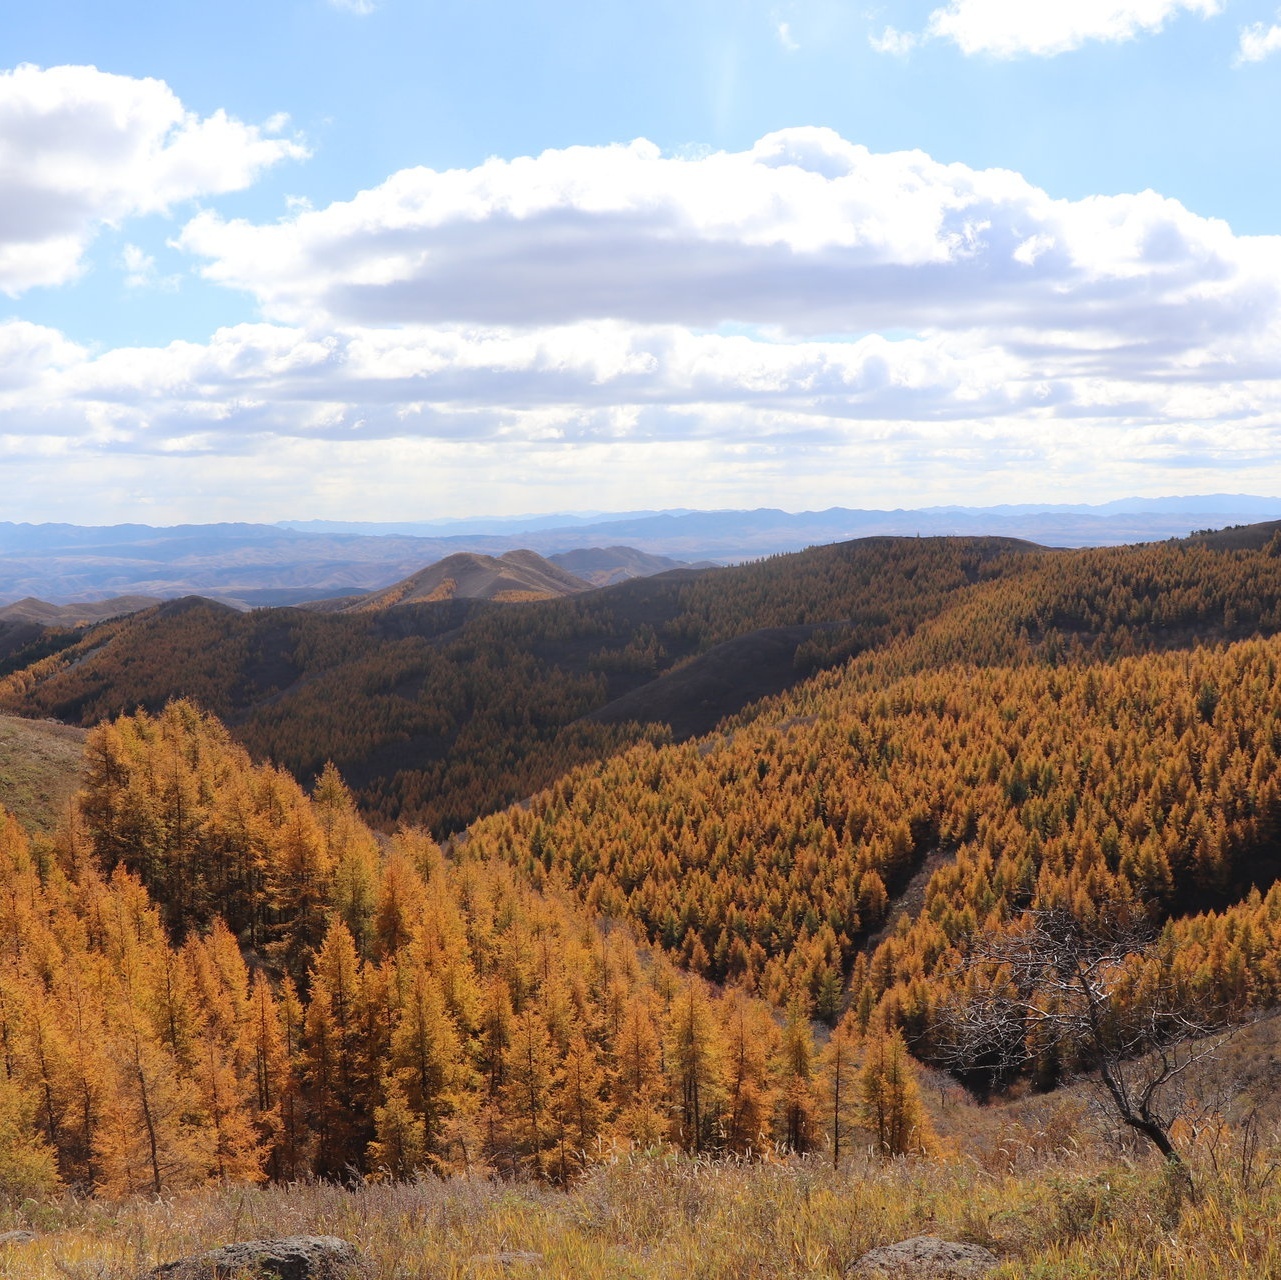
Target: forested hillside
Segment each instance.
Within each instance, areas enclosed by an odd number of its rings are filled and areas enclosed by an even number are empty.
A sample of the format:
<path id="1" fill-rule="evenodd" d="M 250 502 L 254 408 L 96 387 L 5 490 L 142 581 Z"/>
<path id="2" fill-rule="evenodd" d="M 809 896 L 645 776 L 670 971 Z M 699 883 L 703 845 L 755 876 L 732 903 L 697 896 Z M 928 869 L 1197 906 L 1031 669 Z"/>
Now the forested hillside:
<path id="1" fill-rule="evenodd" d="M 407 832 L 381 844 L 359 820 L 340 780 L 329 770 L 310 797 L 282 772 L 253 764 L 218 724 L 182 702 L 158 716 L 127 717 L 91 733 L 81 817 L 54 840 L 31 842 L 12 819 L 0 817 L 0 1039 L 5 1074 L 0 1082 L 0 1193 L 35 1194 L 61 1184 L 107 1194 L 162 1194 L 207 1182 L 493 1170 L 565 1181 L 614 1150 L 669 1142 L 690 1152 L 762 1153 L 778 1142 L 801 1152 L 820 1143 L 823 1127 L 821 1066 L 802 1006 L 779 1028 L 764 1003 L 742 991 L 717 998 L 697 975 L 684 975 L 621 925 L 605 928 L 553 880 L 526 877 L 504 860 L 448 861 L 428 835 Z M 835 1065 L 837 1085 L 853 1071 L 847 1045 Z M 909 1142 L 926 1142 L 920 1123 Z"/>
<path id="2" fill-rule="evenodd" d="M 256 759 L 273 761 L 309 784 L 329 760 L 337 765 L 368 819 L 388 830 L 401 820 L 425 824 L 440 839 L 551 784 L 573 767 L 596 762 L 635 741 L 696 736 L 749 704 L 855 655 L 876 655 L 878 680 L 953 664 L 1073 663 L 1275 633 L 1281 624 L 1281 543 L 1269 528 L 1234 532 L 1226 547 L 1205 538 L 1102 550 L 1054 553 L 999 539 L 872 539 L 778 557 L 732 569 L 666 574 L 560 600 L 504 605 L 459 599 L 339 617 L 279 608 L 244 614 L 193 597 L 80 632 L 31 629 L 12 636 L 0 707 L 18 714 L 57 718 L 84 726 L 142 707 L 157 712 L 172 697 L 190 697 L 222 719 Z"/>
<path id="3" fill-rule="evenodd" d="M 595 909 L 634 921 L 693 969 L 719 981 L 746 982 L 779 1002 L 804 989 L 821 1015 L 834 1020 L 851 969 L 864 1018 L 876 1002 L 928 1048 L 931 977 L 956 968 L 955 945 L 976 930 L 999 928 L 1028 906 L 1136 899 L 1158 921 L 1236 902 L 1257 885 L 1266 892 L 1281 869 L 1281 640 L 1127 658 L 1114 664 L 956 665 L 884 682 L 876 657 L 817 678 L 726 735 L 679 747 L 637 746 L 600 767 L 577 770 L 528 805 L 475 825 L 466 848 L 482 857 L 502 853 L 565 875 Z M 893 935 L 866 951 L 911 875 L 940 854 L 919 920 L 902 917 Z M 1251 971 L 1251 992 L 1269 1000 L 1278 993 L 1270 967 Z M 1219 983 L 1237 964 L 1228 948 L 1202 978 Z M 1181 961 L 1201 963 L 1186 947 Z"/>
<path id="4" fill-rule="evenodd" d="M 1106 915 L 1148 922 L 1156 940 L 1117 970 L 1117 1017 L 1159 987 L 1227 1022 L 1275 1005 L 1281 991 L 1281 555 L 1273 536 L 1223 548 L 1205 540 L 1079 553 L 922 539 L 854 544 L 713 574 L 680 574 L 535 606 L 424 605 L 343 619 L 277 610 L 245 617 L 190 601 L 100 629 L 5 681 L 8 698 L 54 709 L 69 697 L 87 720 L 189 678 L 198 701 L 240 712 L 232 730 L 188 700 L 103 722 L 88 735 L 83 792 L 72 822 L 33 840 L 6 821 L 0 920 L 0 1039 L 7 1057 L 0 1121 L 14 1137 L 8 1179 L 153 1193 L 202 1181 L 483 1169 L 567 1180 L 611 1153 L 655 1144 L 738 1157 L 837 1149 L 852 1124 L 888 1153 L 936 1148 L 906 1052 L 947 1062 L 947 1010 L 973 994 L 967 947 L 1021 934 L 1029 911 L 1061 910 L 1086 929 Z M 287 726 L 311 726 L 319 761 L 396 723 L 443 708 L 448 767 L 488 790 L 543 775 L 549 784 L 442 847 L 424 829 L 370 830 L 337 768 L 318 765 L 307 791 L 279 764 Z M 806 628 L 788 688 L 687 741 L 575 722 L 625 689 L 764 626 Z M 1093 1065 L 1087 1047 L 1033 1039 L 1038 1088 Z M 240 744 L 270 726 L 283 744 L 253 754 Z M 534 695 L 546 696 L 546 723 L 529 714 Z M 581 762 L 562 745 L 580 732 Z"/>
<path id="5" fill-rule="evenodd" d="M 752 681 L 705 698 L 698 687 L 684 695 L 691 732 L 708 730 L 724 714 L 860 651 L 908 634 L 973 585 L 1010 574 L 1043 554 L 1026 544 L 997 539 L 870 539 L 720 570 L 667 574 L 555 601 L 503 605 L 457 600 L 334 617 L 291 608 L 242 613 L 193 597 L 77 634 L 47 633 L 30 652 L 35 660 L 0 682 L 0 706 L 24 715 L 50 716 L 86 726 L 139 707 L 158 712 L 172 697 L 190 697 L 225 721 L 252 753 L 310 782 L 329 759 L 338 766 L 368 817 L 387 827 L 402 819 L 427 824 L 439 837 L 549 784 L 575 764 L 593 761 L 642 736 L 664 735 L 642 698 L 628 706 L 628 723 L 606 725 L 585 718 L 716 645 L 762 628 L 794 628 L 767 664 L 754 663 Z M 702 677 L 724 685 L 714 657 Z"/>

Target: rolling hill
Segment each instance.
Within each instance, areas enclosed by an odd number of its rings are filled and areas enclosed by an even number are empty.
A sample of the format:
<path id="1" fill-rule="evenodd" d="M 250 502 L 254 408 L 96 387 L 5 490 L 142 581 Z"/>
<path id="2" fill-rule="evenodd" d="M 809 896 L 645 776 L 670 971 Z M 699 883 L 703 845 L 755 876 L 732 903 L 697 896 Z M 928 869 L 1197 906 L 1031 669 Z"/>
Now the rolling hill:
<path id="1" fill-rule="evenodd" d="M 459 598 L 375 608 L 363 597 L 352 612 L 266 609 L 247 614 L 192 597 L 79 631 L 38 631 L 17 645 L 0 686 L 0 705 L 12 712 L 88 725 L 139 707 L 158 710 L 172 697 L 191 697 L 225 721 L 257 758 L 273 760 L 308 782 L 332 759 L 373 821 L 388 827 L 405 820 L 425 822 L 441 837 L 637 740 L 679 740 L 711 731 L 719 721 L 854 658 L 874 661 L 884 683 L 958 663 L 996 666 L 1090 662 L 1272 634 L 1281 628 L 1281 564 L 1269 529 L 1222 546 L 1205 538 L 1100 550 L 1054 551 L 1003 539 L 865 539 L 717 570 L 680 570 L 553 599 L 519 603 Z M 519 557 L 481 565 L 473 581 L 493 588 L 538 560 Z"/>
<path id="2" fill-rule="evenodd" d="M 363 613 L 407 605 L 452 600 L 486 600 L 501 603 L 513 603 L 560 598 L 591 589 L 591 584 L 531 551 L 515 550 L 496 557 L 474 553 L 458 553 L 447 557 L 388 587 L 345 602 L 322 602 L 315 606 L 329 612 Z"/>
<path id="3" fill-rule="evenodd" d="M 277 761 L 306 782 L 330 759 L 339 767 L 368 814 L 379 823 L 421 820 L 442 836 L 547 784 L 572 765 L 597 758 L 643 736 L 697 733 L 756 698 L 913 630 L 951 598 L 1043 554 L 1029 544 L 997 539 L 869 539 L 721 570 L 680 570 L 552 600 L 507 604 L 463 598 L 333 613 L 267 608 L 248 614 L 194 599 L 177 601 L 79 633 L 57 633 L 58 650 L 0 681 L 0 705 L 16 712 L 88 725 L 139 707 L 159 710 L 171 697 L 191 697 L 225 721 L 258 758 Z M 768 628 L 782 629 L 756 667 L 741 643 L 715 655 L 713 648 Z M 709 655 L 676 685 L 654 684 L 652 699 L 639 691 L 702 653 Z M 588 718 L 628 694 L 625 713 Z"/>
<path id="4" fill-rule="evenodd" d="M 0 622 L 29 622 L 48 627 L 75 628 L 145 609 L 161 603 L 155 596 L 121 596 L 99 601 L 74 602 L 66 604 L 54 604 L 32 597 L 28 597 L 6 606 L 0 607 Z"/>
<path id="5" fill-rule="evenodd" d="M 1062 553 L 1002 540 L 871 539 L 711 572 L 680 571 L 530 604 L 456 598 L 343 615 L 281 609 L 248 615 L 190 598 L 97 626 L 2 682 L 10 705 L 69 709 L 88 724 L 150 699 L 155 709 L 94 728 L 79 827 L 30 846 L 0 819 L 0 855 L 17 892 L 0 896 L 0 928 L 19 1032 L 72 1036 L 78 972 L 92 970 L 111 993 L 103 1018 L 125 1025 L 147 1007 L 159 1029 L 124 1086 L 163 1066 L 168 1087 L 236 1099 L 229 1109 L 186 1107 L 187 1125 L 258 1122 L 224 1150 L 221 1177 L 333 1175 L 344 1169 L 469 1169 L 473 1151 L 499 1169 L 567 1181 L 613 1140 L 751 1160 L 766 1139 L 782 1151 L 815 1152 L 840 1122 L 836 1055 L 857 1048 L 863 1069 L 897 1045 L 944 1066 L 957 1004 L 1012 985 L 974 967 L 973 940 L 1018 942 L 1032 912 L 1067 912 L 1080 930 L 1108 929 L 1117 917 L 1146 921 L 1151 937 L 1110 969 L 1112 1018 L 1144 1018 L 1154 990 L 1177 1000 L 1171 1012 L 1245 1021 L 1281 1002 L 1281 539 L 1267 526 L 1138 547 Z M 1044 1091 L 1097 1065 L 1081 1043 L 1041 1040 L 1032 1022 L 1020 1030 L 1023 1080 Z M 385 820 L 428 814 L 440 833 L 467 829 L 442 851 L 421 831 L 374 837 L 356 811 Z M 99 1147 L 63 1124 L 48 1126 L 60 1165 L 82 1180 Z M 309 797 L 278 767 L 290 748 L 338 761 L 357 791 L 319 763 Z M 149 1158 L 141 1147 L 95 1176 L 132 1190 Z M 18 966 L 36 947 L 60 997 L 48 1006 Z M 228 707 L 231 731 L 173 693 Z M 17 1078 L 37 1082 L 40 1058 L 23 1051 Z M 988 1089 L 1016 1078 L 985 1065 Z M 1271 1068 L 1238 1086 L 1267 1091 Z"/>

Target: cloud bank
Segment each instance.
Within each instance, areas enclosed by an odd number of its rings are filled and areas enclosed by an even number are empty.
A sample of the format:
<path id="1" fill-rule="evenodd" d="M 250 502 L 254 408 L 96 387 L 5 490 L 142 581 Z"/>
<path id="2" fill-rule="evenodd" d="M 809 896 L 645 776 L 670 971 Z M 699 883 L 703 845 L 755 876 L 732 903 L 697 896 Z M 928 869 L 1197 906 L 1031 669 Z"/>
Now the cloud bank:
<path id="1" fill-rule="evenodd" d="M 166 212 L 182 201 L 246 188 L 270 165 L 307 154 L 301 143 L 272 135 L 272 129 L 246 124 L 220 111 L 204 118 L 186 110 L 171 89 L 161 81 L 108 74 L 87 66 L 39 67 L 24 65 L 0 74 L 0 290 L 12 298 L 33 287 L 65 284 L 80 272 L 85 251 L 98 227 L 139 215 Z"/>
<path id="2" fill-rule="evenodd" d="M 208 341 L 90 352 L 51 329 L 19 321 L 0 325 L 0 461 L 35 484 L 57 463 L 73 475 L 97 458 L 101 476 L 162 476 L 174 497 L 256 475 L 258 502 L 294 467 L 294 499 L 276 507 L 350 516 L 354 476 L 384 511 L 465 510 L 479 487 L 500 508 L 503 485 L 525 485 L 513 506 L 622 505 L 661 490 L 669 504 L 717 505 L 716 498 L 796 506 L 1008 497 L 1014 485 L 1029 499 L 1098 484 L 1128 490 L 1218 488 L 1234 470 L 1250 488 L 1281 486 L 1281 238 L 1244 237 L 1153 192 L 1058 201 L 1016 173 L 942 164 L 919 152 L 877 155 L 824 129 L 776 132 L 743 151 L 673 159 L 649 144 L 573 148 L 456 171 L 406 170 L 351 199 L 261 225 L 199 212 L 176 238 L 211 280 L 254 297 L 263 319 L 217 331 Z"/>
<path id="3" fill-rule="evenodd" d="M 1057 201 L 1013 172 L 942 164 L 919 152 L 875 154 L 823 128 L 798 128 L 768 135 L 749 150 L 690 159 L 666 157 L 650 144 L 569 149 L 457 171 L 405 170 L 351 200 L 262 226 L 203 213 L 187 224 L 178 243 L 203 259 L 208 279 L 253 294 L 268 317 L 288 323 L 389 326 L 461 323 L 524 327 L 606 320 L 710 329 L 733 323 L 767 327 L 788 338 L 878 330 L 1000 331 L 1000 341 L 1173 353 L 1255 330 L 1277 307 L 1281 238 L 1236 238 L 1226 223 L 1198 216 L 1156 193 Z"/>

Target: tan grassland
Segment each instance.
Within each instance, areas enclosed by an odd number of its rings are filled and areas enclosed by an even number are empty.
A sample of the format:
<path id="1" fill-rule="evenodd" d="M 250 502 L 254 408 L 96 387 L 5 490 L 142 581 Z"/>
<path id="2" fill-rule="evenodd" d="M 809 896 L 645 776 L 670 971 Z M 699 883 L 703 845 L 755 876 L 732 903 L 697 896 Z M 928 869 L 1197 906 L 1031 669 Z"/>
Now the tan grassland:
<path id="1" fill-rule="evenodd" d="M 0 715 L 0 805 L 12 813 L 27 830 L 50 835 L 66 817 L 70 801 L 80 786 L 85 730 L 50 721 L 38 721 Z"/>
<path id="2" fill-rule="evenodd" d="M 355 1242 L 368 1258 L 372 1280 L 481 1280 L 516 1275 L 576 1280 L 771 1280 L 841 1277 L 849 1263 L 874 1246 L 925 1233 L 984 1244 L 1003 1259 L 994 1279 L 1224 1280 L 1281 1275 L 1281 1192 L 1264 1163 L 1214 1169 L 1202 1159 L 1199 1196 L 1189 1203 L 1155 1162 L 1075 1149 L 1040 1152 L 1012 1131 L 992 1169 L 969 1159 L 881 1163 L 861 1155 L 838 1172 L 826 1162 L 707 1163 L 674 1156 L 630 1157 L 601 1167 L 570 1191 L 478 1179 L 339 1187 L 329 1184 L 210 1190 L 170 1199 L 116 1203 L 70 1199 L 13 1205 L 0 1218 L 0 1228 L 27 1227 L 42 1233 L 34 1242 L 0 1246 L 0 1274 L 11 1280 L 125 1280 L 156 1264 L 234 1240 L 302 1233 L 334 1234 Z"/>

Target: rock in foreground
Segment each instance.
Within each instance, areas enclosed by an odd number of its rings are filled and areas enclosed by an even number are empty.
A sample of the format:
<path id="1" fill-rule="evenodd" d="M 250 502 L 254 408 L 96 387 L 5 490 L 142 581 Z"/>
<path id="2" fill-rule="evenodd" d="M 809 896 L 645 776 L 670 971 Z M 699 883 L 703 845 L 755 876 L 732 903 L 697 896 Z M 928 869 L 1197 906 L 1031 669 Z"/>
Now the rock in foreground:
<path id="1" fill-rule="evenodd" d="M 363 1270 L 362 1258 L 351 1244 L 335 1236 L 294 1236 L 236 1243 L 156 1267 L 148 1275 L 159 1280 L 228 1280 L 232 1277 L 251 1276 L 265 1280 L 351 1280 Z"/>
<path id="2" fill-rule="evenodd" d="M 999 1266 L 999 1260 L 989 1251 L 977 1245 L 946 1241 L 935 1237 L 923 1236 L 874 1249 L 854 1263 L 847 1273 L 849 1280 L 978 1280 Z"/>

